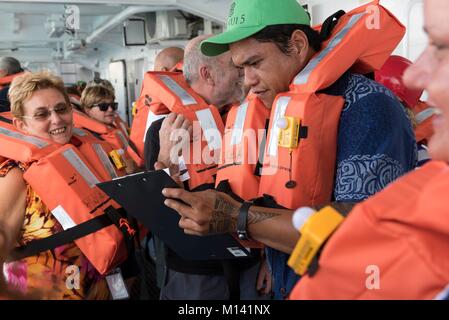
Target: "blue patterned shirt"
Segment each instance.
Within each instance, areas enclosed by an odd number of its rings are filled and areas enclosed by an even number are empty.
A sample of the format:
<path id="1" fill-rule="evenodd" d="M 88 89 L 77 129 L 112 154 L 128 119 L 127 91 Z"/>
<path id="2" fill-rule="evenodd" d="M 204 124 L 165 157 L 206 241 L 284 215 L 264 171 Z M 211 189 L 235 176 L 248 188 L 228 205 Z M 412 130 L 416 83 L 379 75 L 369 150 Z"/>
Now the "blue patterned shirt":
<path id="1" fill-rule="evenodd" d="M 340 119 L 337 144 L 337 163 L 334 193 L 334 200 L 341 202 L 358 202 L 381 190 L 388 184 L 416 166 L 417 156 L 416 144 L 413 130 L 403 107 L 395 97 L 393 93 L 383 86 L 363 76 L 346 74 L 334 85 L 330 91 L 340 91 L 346 85 L 344 96 L 346 101 Z"/>
<path id="2" fill-rule="evenodd" d="M 328 89 L 324 90 L 326 94 L 343 96 L 346 100 L 340 119 L 337 143 L 337 157 L 335 183 L 333 200 L 341 202 L 358 202 L 381 190 L 388 184 L 415 167 L 417 155 L 415 138 L 412 128 L 401 103 L 396 99 L 393 93 L 383 86 L 361 75 L 346 73 Z M 287 265 L 289 255 L 267 247 L 267 258 L 272 269 L 273 279 L 273 290 L 276 299 L 285 299 L 299 278 Z"/>

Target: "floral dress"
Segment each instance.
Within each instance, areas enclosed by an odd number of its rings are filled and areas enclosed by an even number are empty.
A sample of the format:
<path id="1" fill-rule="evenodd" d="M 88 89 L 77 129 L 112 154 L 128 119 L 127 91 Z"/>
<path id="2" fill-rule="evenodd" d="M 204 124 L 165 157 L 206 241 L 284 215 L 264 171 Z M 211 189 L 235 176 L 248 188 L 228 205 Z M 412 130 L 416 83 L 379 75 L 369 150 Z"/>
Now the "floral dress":
<path id="1" fill-rule="evenodd" d="M 39 297 L 43 299 L 108 299 L 109 293 L 106 283 L 99 275 L 77 246 L 73 242 L 17 261 L 4 264 L 3 269 L 5 277 L 11 289 L 18 290 L 23 293 L 38 292 Z M 62 231 L 62 227 L 32 188 L 27 183 L 26 207 L 24 221 L 17 242 L 19 247 L 31 241 L 44 238 Z M 0 165 L 0 178 L 6 176 L 10 170 L 16 167 L 24 171 L 28 169 L 26 165 L 8 159 Z"/>

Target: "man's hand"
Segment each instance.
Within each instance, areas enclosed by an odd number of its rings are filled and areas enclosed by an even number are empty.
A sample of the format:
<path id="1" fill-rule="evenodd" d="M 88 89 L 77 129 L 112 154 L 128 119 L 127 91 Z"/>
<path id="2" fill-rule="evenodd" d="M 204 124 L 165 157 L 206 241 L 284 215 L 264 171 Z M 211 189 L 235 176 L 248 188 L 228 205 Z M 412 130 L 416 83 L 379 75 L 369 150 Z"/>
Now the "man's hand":
<path id="1" fill-rule="evenodd" d="M 170 199 L 165 200 L 165 205 L 177 211 L 181 216 L 179 224 L 186 234 L 201 235 L 235 232 L 237 229 L 237 220 L 239 209 L 241 204 L 226 194 L 213 190 L 208 190 L 200 192 L 190 192 L 180 189 L 173 189 L 167 188 L 162 191 L 163 195 Z"/>
<path id="2" fill-rule="evenodd" d="M 192 128 L 190 121 L 180 114 L 170 113 L 163 121 L 159 132 L 160 150 L 158 158 L 158 162 L 162 163 L 167 167 L 173 164 L 178 164 L 178 158 L 183 147 L 186 143 L 190 143 Z"/>
<path id="3" fill-rule="evenodd" d="M 180 188 L 184 188 L 184 185 L 180 177 L 179 166 L 175 165 L 171 165 L 169 169 L 170 177 L 177 183 Z M 156 162 L 154 165 L 155 170 L 162 170 L 167 168 L 164 164 L 160 162 Z"/>

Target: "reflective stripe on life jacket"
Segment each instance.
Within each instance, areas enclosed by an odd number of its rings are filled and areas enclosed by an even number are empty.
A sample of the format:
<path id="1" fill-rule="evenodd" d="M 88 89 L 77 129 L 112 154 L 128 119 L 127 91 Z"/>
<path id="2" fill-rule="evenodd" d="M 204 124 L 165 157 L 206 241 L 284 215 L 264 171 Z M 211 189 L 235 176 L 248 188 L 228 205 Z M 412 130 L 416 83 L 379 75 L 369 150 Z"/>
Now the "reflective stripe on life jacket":
<path id="1" fill-rule="evenodd" d="M 221 137 L 224 130 L 223 121 L 216 107 L 210 106 L 195 92 L 188 86 L 182 74 L 170 72 L 148 72 L 145 76 L 145 86 L 151 87 L 151 99 L 161 102 L 157 105 L 155 104 L 150 107 L 156 113 L 162 112 L 165 108 L 172 112 L 182 115 L 193 123 L 193 142 L 190 143 L 189 154 L 182 154 L 190 177 L 189 182 L 189 186 L 191 190 L 205 184 L 214 184 L 218 158 L 221 151 Z"/>
<path id="2" fill-rule="evenodd" d="M 17 130 L 9 121 L 12 121 L 12 114 L 9 112 L 0 113 L 1 118 L 0 125 L 0 155 L 5 158 L 15 160 L 26 163 L 30 163 L 38 160 L 50 153 L 58 149 L 59 146 L 55 145 L 51 141 L 24 134 Z"/>
<path id="3" fill-rule="evenodd" d="M 415 132 L 416 142 L 421 142 L 422 141 L 427 142 L 433 134 L 434 130 L 433 129 L 432 120 L 435 114 L 435 109 L 427 104 L 427 102 L 419 101 L 417 105 L 412 109 L 415 115 L 416 125 Z"/>
<path id="4" fill-rule="evenodd" d="M 103 214 L 105 209 L 110 206 L 119 207 L 95 185 L 100 182 L 104 181 L 79 150 L 72 145 L 66 144 L 30 166 L 23 176 L 26 181 L 40 197 L 64 229 L 68 229 Z M 126 259 L 127 255 L 122 233 L 116 226 L 111 225 L 74 241 L 76 244 L 100 274 L 104 274 L 111 270 Z M 45 177 L 51 177 L 51 184 Z"/>
<path id="5" fill-rule="evenodd" d="M 256 96 L 252 96 L 245 101 L 239 106 L 235 106 L 228 112 L 223 139 L 223 146 L 216 179 L 216 187 L 225 180 L 229 185 L 232 192 L 243 200 L 255 199 L 258 195 L 260 173 L 255 171 L 260 170 L 259 163 L 260 152 L 259 147 L 263 149 L 266 133 L 266 126 L 270 115 L 270 111 Z"/>
<path id="6" fill-rule="evenodd" d="M 323 49 L 315 54 L 303 70 L 293 79 L 289 92 L 279 94 L 274 101 L 271 115 L 263 168 L 259 191 L 260 196 L 267 194 L 273 197 L 277 204 L 287 208 L 295 208 L 306 205 L 312 206 L 329 202 L 333 191 L 335 170 L 338 125 L 344 102 L 342 97 L 328 95 L 317 92 L 330 86 L 342 76 L 346 71 L 366 73 L 382 66 L 401 39 L 405 29 L 397 19 L 376 2 L 355 9 L 340 18 L 329 39 L 323 45 Z M 367 17 L 374 9 L 378 10 L 379 23 L 383 28 L 367 28 Z M 281 133 L 284 147 L 277 144 Z M 297 145 L 289 144 L 289 140 L 299 141 Z M 299 139 L 292 139 L 296 134 Z M 284 131 L 279 127 L 286 127 Z"/>
<path id="7" fill-rule="evenodd" d="M 126 171 L 123 169 L 117 169 L 111 161 L 109 157 L 109 153 L 114 150 L 109 143 L 94 136 L 89 132 L 79 128 L 73 128 L 73 137 L 71 142 L 75 144 L 74 138 L 79 139 L 81 143 L 76 146 L 87 160 L 96 170 L 103 180 L 107 181 L 120 176 L 126 175 Z"/>
<path id="8" fill-rule="evenodd" d="M 411 172 L 392 183 L 380 192 L 356 206 L 327 242 L 320 256 L 318 270 L 313 276 L 305 275 L 297 284 L 291 294 L 290 299 L 403 299 L 412 300 L 433 299 L 449 284 L 449 221 L 447 217 L 447 191 L 449 187 L 449 172 L 447 163 L 431 162 L 419 169 Z"/>

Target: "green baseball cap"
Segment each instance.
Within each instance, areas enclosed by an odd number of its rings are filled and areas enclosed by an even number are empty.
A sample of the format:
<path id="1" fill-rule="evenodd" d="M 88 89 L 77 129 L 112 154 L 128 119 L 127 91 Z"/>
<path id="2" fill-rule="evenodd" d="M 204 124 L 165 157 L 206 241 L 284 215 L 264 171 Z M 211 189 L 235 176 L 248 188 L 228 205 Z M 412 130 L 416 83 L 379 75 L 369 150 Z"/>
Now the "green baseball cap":
<path id="1" fill-rule="evenodd" d="M 231 5 L 228 18 L 226 31 L 218 35 L 203 41 L 200 48 L 202 53 L 207 56 L 216 56 L 229 50 L 229 44 L 239 41 L 248 37 L 271 25 L 292 24 L 297 24 L 310 25 L 310 17 L 300 4 L 295 0 L 235 0 Z"/>

